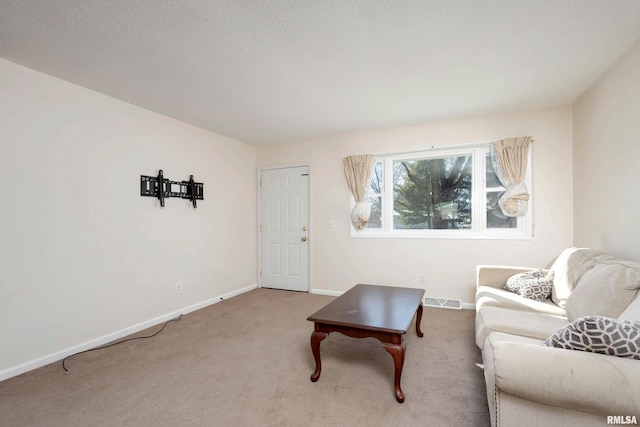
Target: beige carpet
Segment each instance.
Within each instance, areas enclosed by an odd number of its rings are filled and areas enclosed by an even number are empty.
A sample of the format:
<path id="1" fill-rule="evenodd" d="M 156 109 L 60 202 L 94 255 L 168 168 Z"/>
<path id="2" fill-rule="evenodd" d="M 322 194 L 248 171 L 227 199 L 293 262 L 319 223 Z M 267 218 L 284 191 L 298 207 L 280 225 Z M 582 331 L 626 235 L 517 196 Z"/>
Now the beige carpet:
<path id="1" fill-rule="evenodd" d="M 402 379 L 406 402 L 398 405 L 393 395 L 393 362 L 375 339 L 353 339 L 334 333 L 321 343 L 322 374 L 317 384 L 308 380 L 315 367 L 309 341 L 314 325 L 305 318 L 331 301 L 332 297 L 266 289 L 257 289 L 184 316 L 182 320 L 170 323 L 163 332 L 153 338 L 133 341 L 110 348 L 76 356 L 66 361 L 70 374 L 66 375 L 58 362 L 0 383 L 0 426 L 374 426 L 489 426 L 489 418 L 479 351 L 473 342 L 474 312 L 469 310 L 425 309 L 422 322 L 423 338 L 418 338 L 412 328 L 406 336 L 407 350 Z M 147 335 L 160 328 L 155 327 L 136 335 Z"/>

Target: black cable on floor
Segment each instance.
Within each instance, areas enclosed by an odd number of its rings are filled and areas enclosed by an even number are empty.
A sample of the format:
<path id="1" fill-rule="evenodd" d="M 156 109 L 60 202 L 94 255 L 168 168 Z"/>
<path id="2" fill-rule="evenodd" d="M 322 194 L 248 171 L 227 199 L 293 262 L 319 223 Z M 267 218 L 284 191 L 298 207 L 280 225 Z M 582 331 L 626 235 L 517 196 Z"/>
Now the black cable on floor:
<path id="1" fill-rule="evenodd" d="M 129 338 L 109 344 L 78 352 L 73 354 L 66 357 L 62 360 L 62 367 L 67 375 L 69 372 L 65 365 L 66 360 L 77 355 L 97 350 L 108 348 L 122 343 L 139 339 L 144 339 L 151 338 L 157 335 L 164 330 L 167 325 L 172 322 L 181 320 L 183 316 L 181 313 L 178 317 L 169 320 L 164 323 L 160 330 L 148 336 L 144 336 Z"/>

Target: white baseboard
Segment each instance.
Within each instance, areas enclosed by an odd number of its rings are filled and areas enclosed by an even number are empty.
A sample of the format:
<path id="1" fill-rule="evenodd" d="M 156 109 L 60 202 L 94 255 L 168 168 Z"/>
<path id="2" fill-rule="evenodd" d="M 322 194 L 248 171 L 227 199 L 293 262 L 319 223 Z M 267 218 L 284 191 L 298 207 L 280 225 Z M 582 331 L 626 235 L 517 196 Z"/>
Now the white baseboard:
<path id="1" fill-rule="evenodd" d="M 140 331 L 175 318 L 182 314 L 186 314 L 198 310 L 257 288 L 257 285 L 251 285 L 244 288 L 221 295 L 183 308 L 148 320 L 83 343 L 42 357 L 4 370 L 0 371 L 0 381 L 2 381 L 21 374 L 63 359 L 68 356 L 97 347 Z"/>
<path id="2" fill-rule="evenodd" d="M 309 291 L 312 294 L 324 295 L 331 296 L 336 296 L 336 297 L 340 296 L 345 292 L 341 291 L 333 291 L 327 290 L 313 289 Z"/>

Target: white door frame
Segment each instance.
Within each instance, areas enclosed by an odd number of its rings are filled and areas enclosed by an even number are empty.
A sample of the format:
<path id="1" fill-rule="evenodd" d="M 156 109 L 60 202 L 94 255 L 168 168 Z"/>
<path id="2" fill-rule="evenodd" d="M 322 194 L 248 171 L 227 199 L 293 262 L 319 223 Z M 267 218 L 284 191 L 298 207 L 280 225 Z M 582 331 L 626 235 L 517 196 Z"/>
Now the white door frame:
<path id="1" fill-rule="evenodd" d="M 262 189 L 260 182 L 263 170 L 267 170 L 282 169 L 300 167 L 307 167 L 309 171 L 308 184 L 308 237 L 309 241 L 308 250 L 308 293 L 312 293 L 313 263 L 313 256 L 312 256 L 314 237 L 314 228 L 312 220 L 312 194 L 311 190 L 312 186 L 312 169 L 310 163 L 293 163 L 291 164 L 283 164 L 264 166 L 259 167 L 257 173 L 257 184 L 258 188 L 257 197 L 258 206 L 257 225 L 258 242 L 257 249 L 258 253 L 257 260 L 258 261 L 256 274 L 258 288 L 262 288 L 262 281 L 260 274 L 262 263 L 262 235 L 261 231 L 262 209 Z"/>

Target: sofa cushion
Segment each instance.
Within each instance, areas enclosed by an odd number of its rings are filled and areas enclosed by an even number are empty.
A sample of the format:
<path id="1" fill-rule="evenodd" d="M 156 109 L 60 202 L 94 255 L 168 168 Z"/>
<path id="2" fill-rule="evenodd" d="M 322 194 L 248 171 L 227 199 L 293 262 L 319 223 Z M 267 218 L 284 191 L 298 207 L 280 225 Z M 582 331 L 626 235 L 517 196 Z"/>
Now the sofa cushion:
<path id="1" fill-rule="evenodd" d="M 635 298 L 620 315 L 618 318 L 622 320 L 627 320 L 640 321 L 640 292 Z"/>
<path id="2" fill-rule="evenodd" d="M 580 318 L 557 331 L 544 341 L 542 345 L 554 347 L 603 354 L 640 360 L 640 322 L 629 321 L 597 316 L 586 316 Z"/>
<path id="3" fill-rule="evenodd" d="M 592 268 L 595 264 L 595 257 L 599 255 L 605 255 L 605 252 L 584 248 L 579 248 L 573 247 L 564 250 L 553 263 L 550 269 L 554 272 L 554 280 L 552 292 L 552 301 L 564 309 L 567 299 L 575 287 L 578 281 L 584 273 Z"/>
<path id="4" fill-rule="evenodd" d="M 554 332 L 568 324 L 568 322 L 565 317 L 542 313 L 505 308 L 485 306 L 476 312 L 476 344 L 482 349 L 485 340 L 488 335 L 493 332 L 501 332 L 543 340 L 547 338 Z"/>
<path id="5" fill-rule="evenodd" d="M 525 298 L 503 289 L 490 286 L 479 286 L 476 292 L 476 311 L 485 306 L 490 306 L 510 308 L 514 309 L 544 313 L 560 316 L 565 316 L 565 310 L 554 303 L 549 298 L 541 302 Z"/>
<path id="6" fill-rule="evenodd" d="M 565 308 L 569 321 L 573 321 L 581 317 L 590 315 L 617 318 L 634 299 L 640 286 L 640 266 L 631 262 L 625 262 L 609 256 L 604 256 L 596 258 L 596 263 L 593 268 L 583 274 L 573 291 L 567 299 Z"/>
<path id="7" fill-rule="evenodd" d="M 545 301 L 551 294 L 554 272 L 552 271 L 545 276 L 540 270 L 535 270 L 533 271 L 520 273 L 510 277 L 502 288 L 523 297 L 537 301 Z"/>

